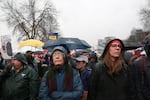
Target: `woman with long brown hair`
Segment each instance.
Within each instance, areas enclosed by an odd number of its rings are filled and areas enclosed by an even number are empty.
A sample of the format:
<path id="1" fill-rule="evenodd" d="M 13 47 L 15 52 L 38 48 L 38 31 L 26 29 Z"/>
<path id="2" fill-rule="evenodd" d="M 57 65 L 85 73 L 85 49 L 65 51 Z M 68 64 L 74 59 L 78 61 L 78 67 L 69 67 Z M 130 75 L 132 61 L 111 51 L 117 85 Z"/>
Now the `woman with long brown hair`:
<path id="1" fill-rule="evenodd" d="M 88 100 L 128 100 L 132 99 L 129 97 L 133 94 L 129 91 L 133 88 L 129 88 L 132 86 L 129 73 L 128 70 L 128 66 L 125 64 L 123 56 L 124 49 L 124 45 L 122 41 L 119 39 L 114 39 L 106 43 L 106 45 L 104 51 L 101 57 L 102 57 L 100 61 L 96 64 L 95 68 L 92 72 L 89 82 L 89 89 Z"/>

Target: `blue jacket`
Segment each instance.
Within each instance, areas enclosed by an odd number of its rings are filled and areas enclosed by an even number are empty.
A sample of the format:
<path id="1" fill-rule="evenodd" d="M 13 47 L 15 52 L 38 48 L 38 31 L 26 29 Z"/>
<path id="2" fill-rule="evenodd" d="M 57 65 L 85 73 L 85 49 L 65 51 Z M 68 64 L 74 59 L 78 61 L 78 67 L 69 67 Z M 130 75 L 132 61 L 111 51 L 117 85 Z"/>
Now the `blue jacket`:
<path id="1" fill-rule="evenodd" d="M 63 70 L 60 71 L 60 73 L 56 73 L 57 89 L 57 91 L 53 91 L 50 95 L 48 92 L 48 87 L 46 83 L 46 78 L 48 71 L 45 73 L 42 79 L 39 92 L 39 96 L 40 100 L 81 100 L 81 99 L 83 92 L 83 88 L 82 84 L 78 70 L 74 69 L 73 70 L 73 91 L 69 92 L 70 91 L 62 91 L 63 84 L 64 74 L 65 76 L 65 71 Z"/>
<path id="2" fill-rule="evenodd" d="M 88 91 L 88 81 L 92 70 L 86 67 L 85 70 L 80 73 L 80 75 L 83 85 L 84 91 Z"/>

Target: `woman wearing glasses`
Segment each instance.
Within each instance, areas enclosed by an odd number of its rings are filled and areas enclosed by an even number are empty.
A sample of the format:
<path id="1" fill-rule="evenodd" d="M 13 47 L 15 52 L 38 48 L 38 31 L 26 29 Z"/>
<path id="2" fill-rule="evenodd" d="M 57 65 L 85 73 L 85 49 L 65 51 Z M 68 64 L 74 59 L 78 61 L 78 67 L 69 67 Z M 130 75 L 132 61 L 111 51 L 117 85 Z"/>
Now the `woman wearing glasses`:
<path id="1" fill-rule="evenodd" d="M 123 56 L 124 49 L 124 45 L 122 41 L 119 39 L 114 39 L 107 42 L 104 51 L 101 57 L 103 58 L 96 64 L 95 69 L 93 69 L 89 82 L 89 89 L 88 100 L 129 100 L 133 99 L 131 97 L 132 93 L 130 91 L 132 90 L 132 86 L 130 77 L 128 69 L 128 66 L 125 64 Z"/>

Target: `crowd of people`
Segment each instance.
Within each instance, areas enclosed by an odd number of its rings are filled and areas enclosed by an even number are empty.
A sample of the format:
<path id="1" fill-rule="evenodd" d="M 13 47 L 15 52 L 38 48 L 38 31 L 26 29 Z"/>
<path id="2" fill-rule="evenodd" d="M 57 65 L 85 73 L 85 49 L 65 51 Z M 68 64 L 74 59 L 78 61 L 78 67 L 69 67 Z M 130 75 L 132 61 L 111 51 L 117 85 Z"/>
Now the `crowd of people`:
<path id="1" fill-rule="evenodd" d="M 8 62 L 3 58 L 0 52 L 0 100 L 150 100 L 150 34 L 144 38 L 144 44 L 143 49 L 144 47 L 145 54 L 138 53 L 134 54 L 126 51 L 122 40 L 117 38 L 109 40 L 106 44 L 103 53 L 99 58 L 94 51 L 87 51 L 85 50 L 80 52 L 76 52 L 73 54 L 71 54 L 69 49 L 65 45 L 61 45 L 54 47 L 50 54 L 46 50 L 41 54 L 36 54 L 32 51 L 28 51 L 24 54 L 19 52 L 12 57 L 11 62 Z"/>

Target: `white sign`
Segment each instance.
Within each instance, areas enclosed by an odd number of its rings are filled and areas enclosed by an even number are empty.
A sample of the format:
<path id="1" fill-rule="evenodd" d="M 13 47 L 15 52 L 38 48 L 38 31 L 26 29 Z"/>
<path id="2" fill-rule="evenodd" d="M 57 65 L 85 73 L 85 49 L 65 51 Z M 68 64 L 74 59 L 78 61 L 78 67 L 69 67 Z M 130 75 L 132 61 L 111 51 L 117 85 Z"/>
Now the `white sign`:
<path id="1" fill-rule="evenodd" d="M 11 40 L 10 36 L 8 35 L 3 35 L 5 36 L 1 36 L 1 52 L 4 59 L 11 59 L 12 53 Z"/>

